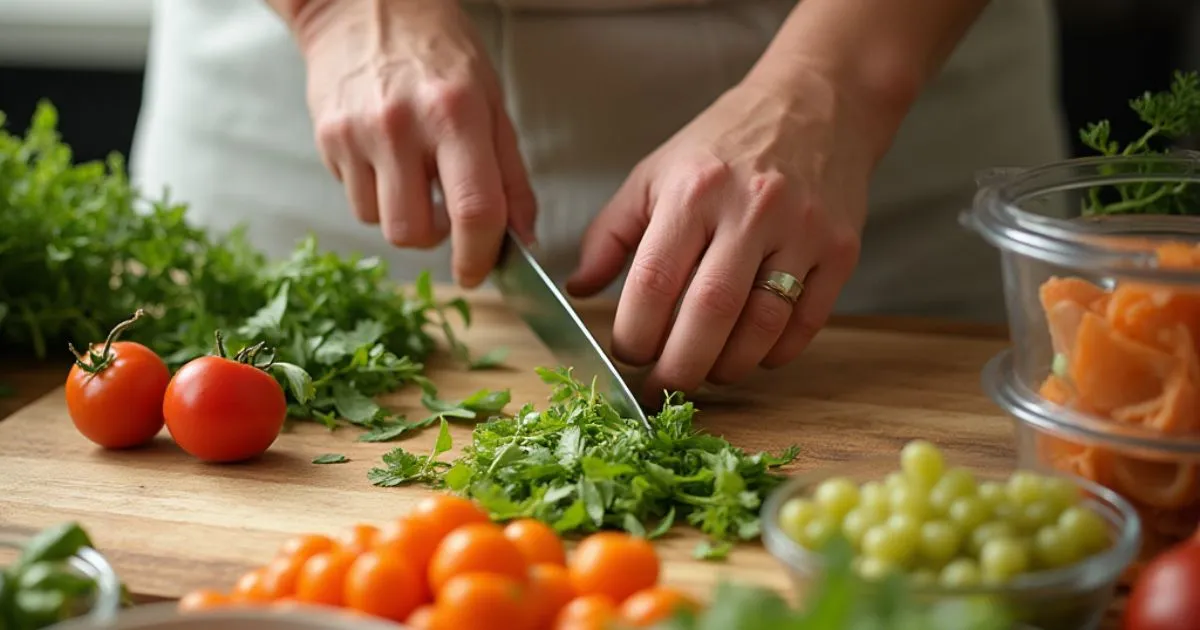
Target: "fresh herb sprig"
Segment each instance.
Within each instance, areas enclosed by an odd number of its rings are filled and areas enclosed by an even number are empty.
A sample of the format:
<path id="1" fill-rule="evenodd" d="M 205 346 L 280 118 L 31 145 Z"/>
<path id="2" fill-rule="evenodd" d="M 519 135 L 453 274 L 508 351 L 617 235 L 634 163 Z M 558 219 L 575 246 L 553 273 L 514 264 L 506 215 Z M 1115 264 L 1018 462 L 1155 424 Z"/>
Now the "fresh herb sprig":
<path id="1" fill-rule="evenodd" d="M 473 360 L 451 326 L 453 313 L 469 324 L 470 312 L 464 300 L 436 301 L 428 273 L 421 273 L 410 292 L 391 283 L 382 260 L 322 252 L 313 237 L 302 241 L 289 259 L 273 265 L 248 244 L 241 229 L 218 237 L 187 223 L 185 204 L 143 199 L 126 178 L 124 159 L 115 154 L 106 162 L 77 163 L 57 132 L 57 112 L 43 101 L 24 137 L 5 132 L 0 112 L 0 348 L 44 358 L 70 343 L 83 344 L 103 337 L 110 326 L 141 307 L 149 314 L 129 336 L 162 354 L 172 368 L 209 351 L 213 329 L 224 330 L 231 345 L 263 340 L 275 350 L 277 361 L 296 365 L 312 375 L 314 397 L 306 402 L 289 395 L 291 416 L 316 419 L 333 428 L 345 422 L 367 429 L 370 435 L 399 437 L 406 419 L 375 404 L 374 397 L 415 381 L 424 369 L 422 363 L 437 344 L 431 332 L 441 330 L 454 356 L 474 367 L 486 367 L 504 358 L 496 352 Z"/>
<path id="2" fill-rule="evenodd" d="M 762 498 L 783 479 L 771 470 L 795 460 L 799 449 L 790 447 L 777 457 L 764 453 L 749 455 L 722 438 L 702 433 L 693 427 L 694 407 L 673 393 L 652 421 L 654 432 L 651 437 L 637 421 L 623 416 L 591 386 L 578 382 L 567 368 L 537 370 L 543 381 L 552 387 L 549 406 L 541 412 L 528 403 L 513 417 L 495 417 L 474 427 L 472 440 L 459 459 L 447 463 L 436 459 L 452 447 L 444 416 L 434 453 L 419 456 L 398 448 L 384 456 L 384 466 L 370 470 L 369 477 L 375 485 L 392 486 L 416 482 L 442 486 L 474 498 L 499 521 L 529 516 L 553 525 L 560 532 L 589 532 L 612 527 L 652 538 L 663 535 L 678 519 L 697 527 L 711 538 L 696 550 L 699 558 L 722 558 L 736 541 L 756 539 L 760 533 L 759 515 Z"/>
<path id="3" fill-rule="evenodd" d="M 1113 139 L 1110 120 L 1088 124 L 1080 133 L 1081 142 L 1102 156 L 1113 157 L 1139 157 L 1165 154 L 1169 148 L 1160 146 L 1200 133 L 1200 74 L 1176 72 L 1168 90 L 1156 93 L 1147 92 L 1130 101 L 1130 106 L 1147 128 L 1140 137 L 1124 145 Z M 1180 182 L 1141 182 L 1113 186 L 1114 198 L 1106 198 L 1104 189 L 1092 188 L 1083 207 L 1084 216 L 1128 214 L 1200 214 L 1200 197 L 1194 188 Z M 1133 166 L 1138 173 L 1151 173 L 1155 166 L 1151 163 L 1138 163 Z M 1109 174 L 1116 172 L 1117 166 L 1108 166 Z"/>

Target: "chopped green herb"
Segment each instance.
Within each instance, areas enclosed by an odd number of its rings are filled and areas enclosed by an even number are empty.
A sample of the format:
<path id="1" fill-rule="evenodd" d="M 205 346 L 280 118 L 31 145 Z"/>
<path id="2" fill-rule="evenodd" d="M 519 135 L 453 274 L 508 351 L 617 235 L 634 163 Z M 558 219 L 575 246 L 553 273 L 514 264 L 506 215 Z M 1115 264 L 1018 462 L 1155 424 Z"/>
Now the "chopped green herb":
<path id="1" fill-rule="evenodd" d="M 327 453 L 315 457 L 312 461 L 313 464 L 323 465 L 328 464 L 335 464 L 346 463 L 351 460 L 343 454 L 333 453 Z"/>
<path id="2" fill-rule="evenodd" d="M 1200 133 L 1200 74 L 1193 72 L 1175 72 L 1169 90 L 1157 93 L 1148 92 L 1130 101 L 1130 107 L 1148 127 L 1138 139 L 1124 146 L 1111 138 L 1111 123 L 1106 120 L 1087 125 L 1080 133 L 1081 142 L 1103 156 L 1118 157 L 1163 155 L 1171 147 L 1157 148 L 1159 144 L 1172 142 Z M 1200 214 L 1200 194 L 1182 182 L 1158 182 L 1146 181 L 1109 187 L 1096 187 L 1090 190 L 1083 208 L 1083 215 L 1148 214 Z M 1151 174 L 1156 167 L 1152 162 L 1133 165 L 1139 173 Z M 1116 174 L 1117 166 L 1108 166 L 1105 174 Z M 1105 197 L 1111 191 L 1115 198 Z"/>
<path id="3" fill-rule="evenodd" d="M 702 552 L 705 557 L 720 558 L 734 542 L 758 538 L 760 502 L 783 478 L 770 470 L 793 461 L 799 451 L 793 446 L 777 457 L 763 453 L 748 455 L 722 438 L 701 433 L 691 425 L 695 409 L 676 395 L 669 396 L 661 412 L 652 419 L 654 434 L 650 437 L 636 420 L 625 418 L 593 388 L 574 380 L 569 369 L 538 369 L 539 376 L 553 388 L 548 409 L 540 412 L 527 404 L 513 417 L 495 417 L 474 427 L 472 440 L 459 459 L 448 463 L 436 460 L 450 445 L 450 435 L 445 431 L 431 456 L 416 456 L 398 448 L 384 456 L 385 467 L 370 471 L 370 479 L 377 485 L 393 486 L 413 482 L 442 485 L 478 500 L 498 521 L 530 516 L 551 524 L 560 532 L 589 532 L 604 528 L 620 529 L 653 538 L 664 534 L 677 519 L 697 527 L 712 539 Z M 440 411 L 443 430 L 446 426 L 445 409 L 484 409 L 494 414 L 508 402 L 508 393 L 482 391 L 464 401 L 447 405 L 428 395 L 427 407 Z"/>
<path id="4" fill-rule="evenodd" d="M 248 244 L 241 229 L 217 236 L 187 223 L 187 206 L 167 199 L 146 199 L 128 182 L 122 157 L 114 153 L 106 163 L 76 163 L 57 131 L 57 112 L 48 102 L 42 102 L 23 138 L 4 131 L 0 112 L 0 346 L 45 357 L 70 343 L 84 347 L 141 307 L 148 315 L 129 336 L 161 354 L 172 368 L 210 351 L 212 330 L 224 330 L 231 346 L 260 340 L 273 349 L 280 366 L 271 371 L 288 388 L 290 416 L 317 420 L 333 428 L 345 423 L 365 428 L 374 442 L 401 436 L 405 419 L 373 402 L 374 397 L 413 382 L 423 371 L 422 362 L 434 348 L 433 329 L 445 335 L 454 356 L 471 367 L 498 363 L 498 350 L 473 360 L 451 326 L 451 312 L 469 324 L 470 312 L 462 298 L 439 303 L 427 272 L 416 277 L 413 290 L 403 291 L 389 280 L 385 264 L 380 259 L 338 255 L 320 249 L 314 237 L 300 242 L 289 259 L 272 264 Z M 299 370 L 312 375 L 311 389 L 302 383 Z"/>

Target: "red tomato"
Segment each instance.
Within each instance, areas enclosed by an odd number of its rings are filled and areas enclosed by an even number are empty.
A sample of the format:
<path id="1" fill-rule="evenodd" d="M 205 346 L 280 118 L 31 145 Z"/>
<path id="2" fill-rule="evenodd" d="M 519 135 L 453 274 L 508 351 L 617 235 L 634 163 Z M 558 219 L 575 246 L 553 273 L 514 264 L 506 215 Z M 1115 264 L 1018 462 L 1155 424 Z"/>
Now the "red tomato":
<path id="1" fill-rule="evenodd" d="M 1193 630 L 1200 616 L 1200 544 L 1193 539 L 1184 542 L 1160 555 L 1143 568 L 1128 597 L 1123 620 L 1123 630 Z"/>
<path id="2" fill-rule="evenodd" d="M 149 443 L 160 431 L 164 423 L 162 403 L 170 378 L 169 370 L 163 360 L 146 346 L 133 342 L 115 341 L 120 334 L 145 314 L 139 309 L 132 318 L 114 328 L 102 347 L 91 346 L 86 354 L 75 352 L 76 360 L 68 375 L 65 394 L 69 415 L 77 429 L 83 436 L 100 446 L 111 449 L 129 448 Z"/>
<path id="3" fill-rule="evenodd" d="M 285 393 L 273 377 L 260 367 L 219 356 L 204 356 L 191 361 L 178 370 L 168 385 L 163 403 L 163 414 L 168 431 L 182 449 L 201 460 L 224 463 L 242 461 L 261 455 L 276 439 L 285 421 L 287 410 Z"/>

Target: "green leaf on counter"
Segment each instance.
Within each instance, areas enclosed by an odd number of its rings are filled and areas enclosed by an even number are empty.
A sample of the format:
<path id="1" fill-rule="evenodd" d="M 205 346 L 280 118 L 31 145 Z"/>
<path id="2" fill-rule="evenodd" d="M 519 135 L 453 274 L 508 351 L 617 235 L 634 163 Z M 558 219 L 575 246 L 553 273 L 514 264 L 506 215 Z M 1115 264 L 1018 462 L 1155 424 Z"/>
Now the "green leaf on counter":
<path id="1" fill-rule="evenodd" d="M 504 347 L 497 347 L 470 361 L 470 369 L 477 370 L 489 369 L 502 365 L 509 353 L 508 348 Z"/>
<path id="2" fill-rule="evenodd" d="M 313 459 L 311 463 L 321 465 L 346 463 L 351 460 L 343 454 L 335 453 L 328 453 L 317 456 Z"/>
<path id="3" fill-rule="evenodd" d="M 415 456 L 401 448 L 396 448 L 383 456 L 384 468 L 374 468 L 368 471 L 368 478 L 375 486 L 392 487 L 417 482 L 433 485 L 441 485 L 441 473 L 451 467 L 448 463 L 437 461 L 438 456 L 450 450 L 453 446 L 448 424 L 445 419 L 441 419 L 439 432 L 430 455 Z"/>

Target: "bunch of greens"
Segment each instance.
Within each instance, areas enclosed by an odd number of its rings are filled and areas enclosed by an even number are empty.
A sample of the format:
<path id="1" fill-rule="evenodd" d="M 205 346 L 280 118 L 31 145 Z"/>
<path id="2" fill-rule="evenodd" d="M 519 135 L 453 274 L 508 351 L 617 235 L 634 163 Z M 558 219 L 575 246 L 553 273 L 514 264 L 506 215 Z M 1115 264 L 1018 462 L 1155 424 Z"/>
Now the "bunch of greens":
<path id="1" fill-rule="evenodd" d="M 1111 123 L 1106 120 L 1090 124 L 1080 132 L 1082 143 L 1105 157 L 1131 157 L 1163 155 L 1170 147 L 1158 147 L 1200 133 L 1200 75 L 1194 72 L 1186 73 L 1177 72 L 1168 90 L 1157 93 L 1148 92 L 1130 101 L 1130 107 L 1148 127 L 1140 137 L 1124 146 L 1111 137 Z M 1112 186 L 1113 198 L 1106 198 L 1107 190 L 1092 188 L 1082 211 L 1085 216 L 1126 214 L 1164 214 L 1177 215 L 1200 214 L 1200 197 L 1195 188 L 1180 182 L 1145 182 Z M 1137 172 L 1149 174 L 1159 167 L 1152 163 L 1142 162 L 1133 165 Z M 1117 173 L 1117 166 L 1105 166 L 1108 174 Z"/>
<path id="2" fill-rule="evenodd" d="M 41 531 L 24 545 L 15 563 L 0 570 L 0 630 L 38 630 L 55 624 L 85 612 L 98 592 L 97 580 L 70 566 L 69 561 L 84 549 L 93 546 L 87 533 L 76 523 L 64 523 Z"/>
<path id="3" fill-rule="evenodd" d="M 681 613 L 675 618 L 654 626 L 654 630 L 723 630 L 734 628 L 741 630 L 1007 630 L 1012 627 L 1007 610 L 988 600 L 949 600 L 932 604 L 922 603 L 911 595 L 903 578 L 896 573 L 880 584 L 869 584 L 859 579 L 851 569 L 852 550 L 844 540 L 836 538 L 825 554 L 824 569 L 803 611 L 792 608 L 776 593 L 762 588 L 725 584 L 719 586 L 708 608 L 697 614 Z"/>
<path id="4" fill-rule="evenodd" d="M 589 532 L 604 528 L 617 528 L 652 538 L 662 535 L 680 518 L 710 536 L 695 554 L 704 558 L 722 558 L 736 541 L 756 539 L 760 533 L 759 511 L 762 500 L 783 478 L 770 469 L 792 462 L 799 451 L 793 446 L 777 457 L 763 453 L 749 455 L 720 437 L 704 434 L 693 428 L 694 407 L 676 395 L 669 396 L 661 412 L 652 418 L 653 436 L 638 421 L 624 417 L 592 387 L 574 379 L 569 369 L 538 369 L 538 374 L 553 388 L 549 407 L 541 412 L 526 404 L 514 417 L 495 417 L 474 426 L 472 440 L 458 460 L 446 462 L 436 459 L 452 447 L 446 421 L 462 410 L 473 418 L 498 409 L 494 403 L 507 402 L 507 394 L 483 392 L 464 402 L 448 405 L 440 418 L 441 430 L 431 455 L 415 455 L 398 448 L 383 456 L 384 467 L 370 470 L 370 480 L 381 487 L 416 482 L 445 487 L 475 499 L 500 521 L 529 516 L 548 523 L 561 532 Z"/>
<path id="5" fill-rule="evenodd" d="M 142 199 L 127 179 L 122 158 L 114 154 L 106 163 L 76 164 L 57 131 L 57 113 L 49 103 L 41 103 L 24 137 L 5 133 L 0 113 L 0 347 L 41 357 L 103 339 L 107 330 L 140 308 L 149 313 L 128 336 L 151 347 L 175 367 L 210 350 L 213 330 L 224 330 L 231 345 L 266 340 L 280 362 L 298 365 L 312 375 L 315 397 L 304 403 L 291 398 L 293 416 L 315 418 L 333 427 L 341 419 L 394 438 L 407 423 L 373 403 L 372 397 L 398 388 L 422 373 L 421 363 L 436 344 L 429 330 L 443 330 L 456 357 L 469 362 L 466 349 L 453 335 L 447 315 L 455 311 L 469 323 L 469 310 L 461 299 L 442 304 L 434 299 L 428 275 L 423 273 L 410 293 L 389 282 L 385 265 L 377 259 L 340 256 L 320 250 L 312 237 L 299 244 L 291 258 L 273 266 L 248 244 L 240 230 L 219 238 L 187 223 L 185 204 Z M 497 361 L 495 354 L 474 363 L 479 366 Z"/>

